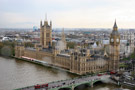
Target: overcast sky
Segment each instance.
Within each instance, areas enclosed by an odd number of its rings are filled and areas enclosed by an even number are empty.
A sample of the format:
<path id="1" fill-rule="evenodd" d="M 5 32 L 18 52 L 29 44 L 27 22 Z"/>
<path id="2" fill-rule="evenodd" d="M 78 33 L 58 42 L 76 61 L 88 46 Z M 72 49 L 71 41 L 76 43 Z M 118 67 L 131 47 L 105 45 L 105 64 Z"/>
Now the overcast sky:
<path id="1" fill-rule="evenodd" d="M 47 20 L 49 21 L 51 20 L 53 24 L 53 28 L 62 28 L 60 27 L 69 28 L 112 28 L 113 24 L 116 18 L 119 29 L 120 28 L 135 28 L 135 0 L 0 0 L 0 28 L 32 28 L 33 26 L 37 26 L 39 27 L 41 19 L 43 22 L 45 19 L 45 13 L 47 13 Z"/>

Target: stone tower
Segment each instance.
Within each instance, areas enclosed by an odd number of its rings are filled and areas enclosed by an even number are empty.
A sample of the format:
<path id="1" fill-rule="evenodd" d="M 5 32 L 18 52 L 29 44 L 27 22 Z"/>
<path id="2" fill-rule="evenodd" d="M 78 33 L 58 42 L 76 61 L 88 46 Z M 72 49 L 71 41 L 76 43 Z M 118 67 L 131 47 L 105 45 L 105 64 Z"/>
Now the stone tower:
<path id="1" fill-rule="evenodd" d="M 21 58 L 21 56 L 24 56 L 24 52 L 25 50 L 24 45 L 18 45 L 16 46 L 15 47 L 15 57 Z"/>
<path id="2" fill-rule="evenodd" d="M 120 43 L 120 34 L 118 32 L 118 28 L 116 22 L 116 20 L 113 27 L 113 30 L 110 36 L 110 55 L 109 68 L 110 71 L 118 71 L 119 69 L 119 57 Z"/>
<path id="3" fill-rule="evenodd" d="M 87 63 L 87 60 L 90 59 L 90 50 L 88 49 L 80 49 L 76 48 L 71 55 L 71 59 L 70 68 L 70 72 L 74 72 L 81 75 L 84 74 L 86 74 L 87 70 L 86 72 L 87 66 L 86 67 Z"/>
<path id="4" fill-rule="evenodd" d="M 52 23 L 50 20 L 50 25 L 49 25 L 47 20 L 45 20 L 44 23 L 44 25 L 42 25 L 42 20 L 40 23 L 40 44 L 41 44 L 43 48 L 48 48 L 52 46 Z"/>
<path id="5" fill-rule="evenodd" d="M 62 35 L 61 39 L 64 44 L 64 48 L 65 50 L 67 45 L 64 32 L 64 28 L 63 27 Z"/>

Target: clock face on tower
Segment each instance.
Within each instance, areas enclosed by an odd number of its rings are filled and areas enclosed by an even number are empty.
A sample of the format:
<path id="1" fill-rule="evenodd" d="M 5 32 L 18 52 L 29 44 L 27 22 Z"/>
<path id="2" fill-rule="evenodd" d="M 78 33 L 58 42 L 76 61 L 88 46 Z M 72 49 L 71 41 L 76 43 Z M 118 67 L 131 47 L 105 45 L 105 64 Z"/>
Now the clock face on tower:
<path id="1" fill-rule="evenodd" d="M 119 39 L 117 37 L 116 41 L 119 42 Z"/>
<path id="2" fill-rule="evenodd" d="M 115 40 L 111 39 L 111 43 L 112 42 Z"/>

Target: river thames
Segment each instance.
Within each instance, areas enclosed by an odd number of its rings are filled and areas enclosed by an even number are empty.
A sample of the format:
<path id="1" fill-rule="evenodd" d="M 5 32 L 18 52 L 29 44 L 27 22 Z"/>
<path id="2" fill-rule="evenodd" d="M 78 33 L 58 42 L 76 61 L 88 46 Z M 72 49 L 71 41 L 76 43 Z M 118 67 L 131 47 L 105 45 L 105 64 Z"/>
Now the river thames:
<path id="1" fill-rule="evenodd" d="M 39 84 L 42 84 L 50 82 L 59 80 L 63 80 L 73 78 L 78 76 L 76 76 L 71 74 L 64 71 L 59 70 L 39 65 L 24 61 L 20 60 L 16 60 L 12 58 L 6 58 L 0 57 L 0 90 L 10 90 L 23 87 Z M 94 87 L 93 88 L 89 87 L 80 86 L 79 90 L 113 90 L 120 87 L 117 86 L 112 84 L 106 84 L 101 83 L 94 85 Z M 126 87 L 126 88 L 122 90 L 131 90 Z"/>

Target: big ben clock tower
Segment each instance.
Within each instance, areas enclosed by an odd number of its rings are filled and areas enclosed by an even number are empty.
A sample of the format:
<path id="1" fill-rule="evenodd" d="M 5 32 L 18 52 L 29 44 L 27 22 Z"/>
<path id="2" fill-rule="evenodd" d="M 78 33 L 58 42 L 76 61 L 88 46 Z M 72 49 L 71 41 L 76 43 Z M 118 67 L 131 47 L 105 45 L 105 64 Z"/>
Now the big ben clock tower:
<path id="1" fill-rule="evenodd" d="M 119 57 L 120 43 L 120 34 L 118 32 L 118 28 L 116 22 L 116 20 L 113 27 L 113 30 L 110 36 L 110 55 L 109 66 L 109 70 L 112 71 L 118 71 L 119 69 Z"/>

